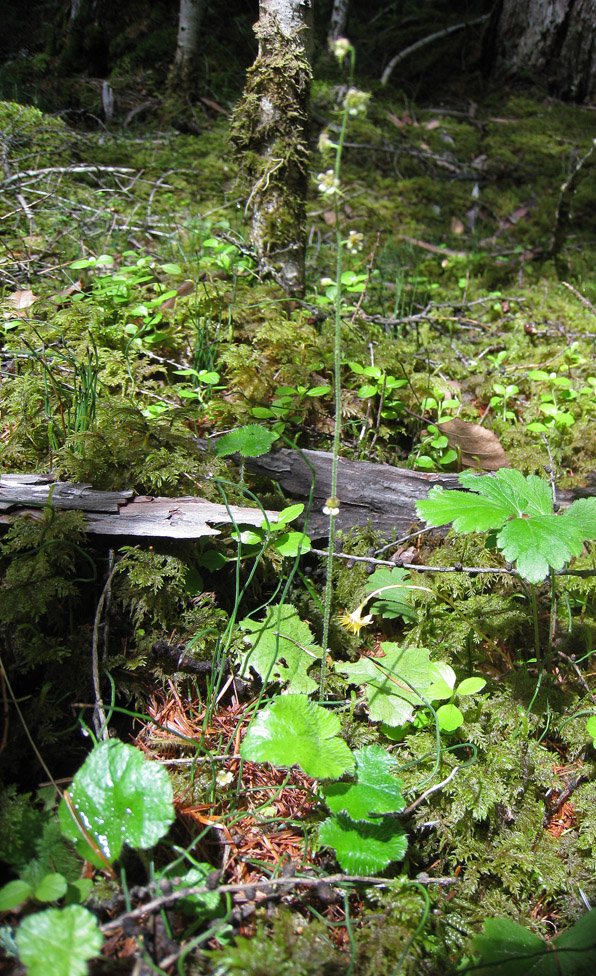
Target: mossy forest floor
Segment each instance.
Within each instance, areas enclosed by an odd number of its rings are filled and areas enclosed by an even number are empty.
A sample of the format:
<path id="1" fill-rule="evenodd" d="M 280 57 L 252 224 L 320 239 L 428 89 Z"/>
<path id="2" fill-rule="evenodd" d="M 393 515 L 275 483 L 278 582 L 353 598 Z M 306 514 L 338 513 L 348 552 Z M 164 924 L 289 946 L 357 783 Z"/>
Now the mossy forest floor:
<path id="1" fill-rule="evenodd" d="M 320 842 L 317 828 L 328 815 L 319 782 L 300 771 L 237 758 L 253 706 L 283 694 L 285 657 L 264 688 L 253 671 L 240 676 L 247 635 L 270 606 L 292 605 L 317 646 L 321 638 L 325 562 L 311 554 L 292 559 L 272 539 L 242 550 L 230 529 L 196 543 L 100 543 L 85 535 L 82 514 L 49 509 L 6 525 L 0 540 L 0 611 L 3 676 L 0 849 L 10 877 L 57 869 L 38 832 L 53 816 L 37 794 L 49 777 L 32 752 L 20 716 L 53 778 L 65 787 L 89 751 L 94 711 L 92 656 L 97 655 L 101 694 L 113 734 L 164 765 L 171 776 L 178 819 L 165 839 L 152 849 L 124 853 L 111 880 L 96 869 L 88 905 L 104 926 L 147 901 L 175 859 L 182 876 L 193 860 L 211 866 L 223 894 L 209 907 L 177 902 L 104 931 L 103 955 L 90 963 L 91 973 L 150 972 L 269 974 L 447 974 L 475 963 L 472 940 L 492 917 L 512 919 L 545 939 L 566 931 L 596 902 L 595 752 L 586 722 L 596 710 L 594 668 L 596 585 L 592 576 L 557 576 L 554 600 L 548 582 L 536 586 L 539 662 L 529 588 L 516 576 L 412 573 L 411 613 L 393 618 L 378 614 L 355 634 L 338 621 L 363 603 L 368 564 L 335 559 L 326 699 L 351 750 L 380 744 L 394 759 L 408 804 L 459 769 L 406 818 L 407 854 L 374 874 L 381 882 L 342 882 L 334 851 Z M 335 215 L 315 186 L 326 164 L 313 150 L 306 299 L 288 300 L 270 277 L 260 278 L 251 254 L 221 113 L 204 118 L 201 136 L 139 129 L 76 131 L 30 107 L 0 105 L 1 313 L 0 461 L 3 472 L 53 471 L 57 478 L 141 494 L 189 496 L 280 510 L 296 501 L 204 447 L 219 434 L 255 422 L 301 448 L 329 450 L 334 422 L 332 381 Z M 552 464 L 559 488 L 588 484 L 596 465 L 596 197 L 590 168 L 575 193 L 565 252 L 569 272 L 561 282 L 548 255 L 561 183 L 596 136 L 596 112 L 512 89 L 473 102 L 414 104 L 375 94 L 366 117 L 350 124 L 342 170 L 341 234 L 362 234 L 362 250 L 344 251 L 342 344 L 342 456 L 434 471 L 458 471 L 460 451 L 436 426 L 456 416 L 494 432 L 514 469 L 543 476 Z M 434 722 L 397 728 L 371 721 L 364 691 L 333 663 L 378 658 L 384 644 L 429 648 L 431 660 L 450 664 L 459 680 L 477 674 L 487 682 L 479 693 L 456 699 L 464 724 L 436 738 Z M 342 554 L 375 557 L 438 566 L 502 567 L 502 559 L 482 535 L 415 534 L 406 541 L 383 539 L 363 527 L 341 538 Z M 335 135 L 338 90 L 319 84 L 314 93 L 315 124 Z M 25 915 L 48 907 L 31 899 L 3 917 L 3 946 Z M 305 666 L 316 700 L 321 665 L 315 649 Z M 594 546 L 588 543 L 571 568 L 594 570 Z M 280 877 L 288 886 L 258 889 L 258 883 Z M 61 870 L 79 877 L 82 861 Z"/>

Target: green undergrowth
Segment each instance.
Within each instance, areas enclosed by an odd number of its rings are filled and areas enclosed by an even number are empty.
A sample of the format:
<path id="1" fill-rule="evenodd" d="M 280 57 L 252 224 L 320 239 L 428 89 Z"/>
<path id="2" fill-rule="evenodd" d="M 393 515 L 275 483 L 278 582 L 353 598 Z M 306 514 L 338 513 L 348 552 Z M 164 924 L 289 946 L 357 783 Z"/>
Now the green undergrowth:
<path id="1" fill-rule="evenodd" d="M 31 748 L 21 718 L 54 778 L 68 777 L 105 746 L 103 723 L 168 766 L 181 819 L 170 832 L 131 848 L 120 857 L 126 886 L 153 885 L 194 870 L 194 883 L 223 868 L 213 884 L 278 877 L 289 860 L 300 880 L 347 874 L 383 876 L 334 884 L 323 894 L 305 883 L 243 915 L 229 891 L 208 910 L 185 898 L 184 915 L 168 907 L 170 946 L 186 944 L 191 973 L 453 974 L 479 962 L 473 941 L 486 919 L 507 919 L 544 938 L 572 927 L 596 900 L 593 742 L 594 538 L 590 507 L 579 528 L 553 509 L 548 467 L 556 470 L 556 491 L 588 483 L 596 454 L 594 211 L 590 178 L 577 188 L 567 249 L 570 288 L 557 280 L 548 253 L 560 183 L 596 135 L 593 113 L 530 93 L 493 93 L 471 108 L 414 104 L 396 89 L 373 95 L 368 113 L 351 120 L 337 202 L 316 189 L 328 166 L 312 145 L 306 300 L 291 300 L 256 267 L 223 119 L 195 137 L 167 129 L 77 133 L 61 121 L 12 103 L 3 103 L 0 191 L 7 205 L 2 238 L 0 461 L 3 473 L 43 473 L 103 490 L 246 506 L 255 518 L 196 540 L 92 537 L 81 513 L 38 504 L 25 516 L 6 517 L 0 547 L 0 650 L 11 715 L 0 759 L 5 802 L 0 820 L 0 856 L 25 894 L 0 932 L 4 950 L 21 922 L 49 910 L 82 909 L 71 863 L 51 861 L 51 839 L 64 848 L 52 803 L 36 790 L 46 771 L 27 772 L 21 758 Z M 329 645 L 323 649 L 325 570 L 301 530 L 303 511 L 269 479 L 251 475 L 249 459 L 264 445 L 330 450 L 333 426 L 337 216 L 344 239 L 341 290 L 341 455 L 350 460 L 378 461 L 430 473 L 459 473 L 467 448 L 448 433 L 451 419 L 482 425 L 504 449 L 508 466 L 525 476 L 517 502 L 537 492 L 547 506 L 499 510 L 495 521 L 396 540 L 363 526 L 340 534 L 341 554 L 331 566 Z M 367 788 L 364 754 L 382 769 L 370 809 L 334 809 L 328 797 Z M 336 140 L 343 91 L 320 81 L 313 92 L 316 117 L 330 118 L 329 139 Z M 507 533 L 532 531 L 542 518 L 558 541 L 507 548 Z M 106 883 L 97 874 L 88 907 L 107 924 Z M 432 520 L 430 510 L 419 510 L 411 530 L 450 525 L 464 510 Z M 286 784 L 291 750 L 299 754 L 302 780 Z M 285 512 L 279 525 L 261 523 L 261 508 Z M 270 854 L 287 831 L 288 851 Z M 555 575 L 569 564 L 586 575 Z M 439 784 L 402 819 L 403 809 Z M 289 801 L 304 789 L 304 808 Z"/>

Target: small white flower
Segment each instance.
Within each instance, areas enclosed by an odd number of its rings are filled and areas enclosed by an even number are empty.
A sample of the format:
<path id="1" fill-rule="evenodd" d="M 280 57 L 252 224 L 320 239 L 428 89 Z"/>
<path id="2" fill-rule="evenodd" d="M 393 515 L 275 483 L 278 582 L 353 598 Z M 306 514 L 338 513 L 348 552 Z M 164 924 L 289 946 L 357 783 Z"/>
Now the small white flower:
<path id="1" fill-rule="evenodd" d="M 327 499 L 325 504 L 322 510 L 324 515 L 334 516 L 338 515 L 340 510 L 340 501 L 336 498 L 331 497 Z"/>
<path id="2" fill-rule="evenodd" d="M 362 250 L 364 238 L 364 234 L 350 229 L 346 243 L 347 250 L 353 253 L 355 253 Z"/>
<path id="3" fill-rule="evenodd" d="M 318 141 L 318 151 L 323 154 L 328 152 L 337 148 L 336 144 L 332 141 L 330 137 L 328 132 L 325 130 L 320 133 Z"/>
<path id="4" fill-rule="evenodd" d="M 318 187 L 319 192 L 325 196 L 332 196 L 339 192 L 339 181 L 336 176 L 333 169 L 328 169 L 325 173 L 322 172 L 317 175 Z"/>
<path id="5" fill-rule="evenodd" d="M 344 105 L 348 110 L 350 116 L 366 115 L 367 107 L 371 95 L 355 88 L 350 88 L 346 94 L 344 101 Z"/>
<path id="6" fill-rule="evenodd" d="M 222 770 L 216 774 L 216 782 L 219 787 L 224 787 L 230 784 L 234 779 L 234 774 L 229 771 L 224 771 Z"/>
<path id="7" fill-rule="evenodd" d="M 330 42 L 330 49 L 341 65 L 343 62 L 347 54 L 352 50 L 352 46 L 348 39 L 344 37 L 340 37 Z"/>

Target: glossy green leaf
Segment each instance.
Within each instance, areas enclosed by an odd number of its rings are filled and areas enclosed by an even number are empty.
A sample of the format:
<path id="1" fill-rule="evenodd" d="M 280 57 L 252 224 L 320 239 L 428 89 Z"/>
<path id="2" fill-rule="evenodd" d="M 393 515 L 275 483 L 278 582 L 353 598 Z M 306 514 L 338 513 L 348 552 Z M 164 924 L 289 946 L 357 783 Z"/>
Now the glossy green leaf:
<path id="1" fill-rule="evenodd" d="M 78 905 L 72 905 L 62 909 L 52 908 L 40 913 L 33 914 L 24 919 L 17 932 L 16 938 L 20 959 L 27 967 L 28 976 L 84 976 L 87 972 L 87 961 L 99 954 L 102 943 L 102 937 L 95 918 L 88 910 Z"/>
<path id="2" fill-rule="evenodd" d="M 430 666 L 430 672 L 432 683 L 429 693 L 430 700 L 437 701 L 451 698 L 456 684 L 456 674 L 451 666 L 443 662 L 433 662 Z"/>
<path id="3" fill-rule="evenodd" d="M 417 647 L 403 647 L 395 643 L 388 642 L 381 645 L 385 656 L 380 658 L 361 657 L 356 663 L 336 662 L 335 669 L 346 675 L 351 683 L 364 685 L 371 720 L 382 722 L 389 726 L 401 726 L 412 719 L 414 708 L 429 700 L 432 684 L 428 649 Z"/>
<path id="4" fill-rule="evenodd" d="M 175 817 L 171 784 L 166 770 L 158 764 L 145 759 L 141 751 L 112 738 L 96 746 L 74 778 L 68 792 L 75 811 L 86 829 L 107 860 L 111 862 L 119 856 L 124 844 L 134 848 L 148 849 L 155 845 L 167 832 Z M 74 842 L 81 856 L 100 867 L 104 866 L 98 856 L 86 841 L 63 799 L 59 808 L 60 823 L 65 836 Z"/>
<path id="5" fill-rule="evenodd" d="M 334 713 L 310 701 L 304 695 L 289 695 L 278 697 L 259 713 L 247 733 L 240 749 L 240 755 L 245 759 L 257 762 L 269 762 L 278 766 L 299 765 L 306 774 L 314 778 L 338 778 L 354 767 L 354 758 L 347 744 L 338 736 L 341 726 L 339 717 Z"/>
<path id="6" fill-rule="evenodd" d="M 379 746 L 372 745 L 353 753 L 356 764 L 356 777 L 354 782 L 342 782 L 332 783 L 324 787 L 322 791 L 329 809 L 334 813 L 345 812 L 353 821 L 367 821 L 378 824 L 378 819 L 370 815 L 401 811 L 406 806 L 401 790 L 403 783 L 389 772 L 395 765 L 395 759 Z"/>
<path id="7" fill-rule="evenodd" d="M 246 634 L 244 639 L 249 648 L 241 657 L 240 677 L 248 676 L 251 670 L 255 671 L 263 682 L 278 681 L 288 685 L 288 690 L 294 693 L 310 694 L 318 688 L 317 684 L 306 672 L 323 654 L 322 648 L 316 644 L 308 624 L 300 619 L 298 612 L 290 603 L 279 606 L 269 606 L 264 621 L 258 622 L 248 618 L 240 622 L 240 627 Z"/>
<path id="8" fill-rule="evenodd" d="M 390 862 L 403 860 L 407 849 L 407 838 L 403 830 L 387 817 L 377 823 L 355 822 L 343 814 L 325 820 L 319 829 L 320 844 L 335 849 L 338 862 L 343 870 L 350 874 L 365 875 L 375 874 L 383 870 Z"/>
<path id="9" fill-rule="evenodd" d="M 596 716 L 591 716 L 587 721 L 586 726 L 586 730 L 589 736 L 595 741 L 593 743 L 596 748 Z"/>

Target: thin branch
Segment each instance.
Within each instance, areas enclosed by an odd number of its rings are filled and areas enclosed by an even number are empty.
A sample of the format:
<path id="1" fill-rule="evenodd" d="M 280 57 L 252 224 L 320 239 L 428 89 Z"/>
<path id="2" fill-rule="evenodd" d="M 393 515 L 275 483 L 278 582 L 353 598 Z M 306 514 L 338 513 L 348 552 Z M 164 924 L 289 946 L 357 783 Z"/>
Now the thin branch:
<path id="1" fill-rule="evenodd" d="M 133 173 L 136 171 L 131 168 L 97 165 L 88 165 L 85 166 L 50 167 L 23 171 L 16 173 L 0 182 L 0 186 L 4 187 L 21 180 L 26 177 L 39 177 L 50 174 L 83 173 L 97 173 L 101 172 L 116 173 Z"/>
<path id="2" fill-rule="evenodd" d="M 485 22 L 489 19 L 490 14 L 486 14 L 477 18 L 448 27 L 423 38 L 406 48 L 393 57 L 383 72 L 381 79 L 381 86 L 386 85 L 395 66 L 411 54 L 435 41 L 466 28 Z"/>

